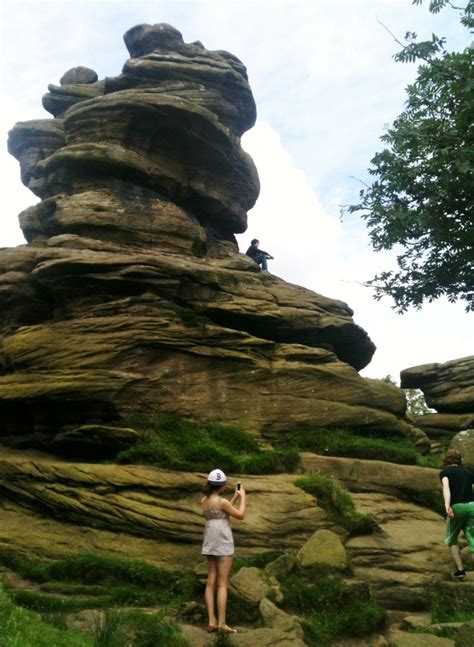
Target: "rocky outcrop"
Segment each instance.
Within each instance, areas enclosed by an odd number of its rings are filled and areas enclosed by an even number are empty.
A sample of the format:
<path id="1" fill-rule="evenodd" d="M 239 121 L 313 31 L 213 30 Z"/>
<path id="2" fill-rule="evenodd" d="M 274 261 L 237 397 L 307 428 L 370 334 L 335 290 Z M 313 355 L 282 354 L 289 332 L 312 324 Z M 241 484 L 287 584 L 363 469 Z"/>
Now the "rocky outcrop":
<path id="1" fill-rule="evenodd" d="M 449 446 L 460 450 L 465 463 L 474 469 L 474 355 L 440 364 L 428 364 L 407 369 L 401 372 L 401 387 L 406 388 L 419 388 L 423 391 L 427 404 L 436 409 L 438 413 L 410 417 L 413 424 L 420 428 L 431 438 L 438 440 L 446 439 L 451 441 Z"/>
<path id="2" fill-rule="evenodd" d="M 474 414 L 474 355 L 449 361 L 443 364 L 436 363 L 417 366 L 403 370 L 400 375 L 402 388 L 418 388 L 423 391 L 428 406 L 436 409 L 439 413 Z"/>
<path id="3" fill-rule="evenodd" d="M 354 501 L 361 511 L 372 515 L 379 529 L 374 534 L 351 538 L 346 544 L 355 576 L 370 583 L 375 598 L 384 606 L 391 609 L 427 609 L 430 604 L 430 590 L 436 580 L 449 577 L 450 561 L 444 542 L 445 525 L 441 516 L 420 506 L 400 500 L 389 495 L 374 493 L 352 493 Z"/>
<path id="4" fill-rule="evenodd" d="M 247 214 L 259 194 L 256 166 L 240 146 L 240 135 L 254 124 L 256 111 L 244 64 L 226 51 L 207 51 L 200 42 L 185 44 L 179 32 L 169 25 L 138 25 L 124 37 L 131 56 L 119 76 L 100 80 L 90 68 L 76 67 L 64 74 L 58 86 L 50 86 L 42 102 L 55 118 L 18 123 L 9 135 L 9 151 L 20 161 L 22 180 L 42 201 L 19 215 L 28 245 L 0 251 L 0 441 L 13 446 L 46 448 L 75 456 L 77 451 L 93 446 L 113 448 L 115 428 L 117 449 L 134 435 L 125 431 L 129 412 L 151 410 L 197 419 L 227 422 L 273 438 L 303 424 L 395 431 L 411 437 L 413 427 L 404 419 L 405 401 L 402 391 L 381 381 L 363 379 L 357 372 L 369 362 L 375 347 L 365 332 L 353 322 L 351 309 L 345 304 L 291 284 L 263 271 L 245 255 L 239 254 L 234 234 L 246 230 Z"/>
<path id="5" fill-rule="evenodd" d="M 200 493 L 205 476 L 197 473 L 172 472 L 151 467 L 69 462 L 52 459 L 36 452 L 0 450 L 0 494 L 8 510 L 15 506 L 84 528 L 103 530 L 130 538 L 135 537 L 154 541 L 157 560 L 161 543 L 166 545 L 166 557 L 170 564 L 180 565 L 183 552 L 182 546 L 187 545 L 188 563 L 203 561 L 200 553 L 204 523 L 200 506 Z M 292 484 L 295 476 L 245 476 L 247 486 L 252 493 L 252 503 L 244 522 L 235 525 L 234 532 L 236 542 L 243 551 L 281 550 L 299 547 L 315 529 L 334 526 L 324 510 L 316 506 L 313 498 Z M 171 544 L 177 544 L 176 560 L 172 556 Z M 70 546 L 70 553 L 79 550 L 75 541 Z M 15 542 L 15 537 L 9 536 L 4 543 Z M 30 541 L 35 545 L 33 536 Z"/>

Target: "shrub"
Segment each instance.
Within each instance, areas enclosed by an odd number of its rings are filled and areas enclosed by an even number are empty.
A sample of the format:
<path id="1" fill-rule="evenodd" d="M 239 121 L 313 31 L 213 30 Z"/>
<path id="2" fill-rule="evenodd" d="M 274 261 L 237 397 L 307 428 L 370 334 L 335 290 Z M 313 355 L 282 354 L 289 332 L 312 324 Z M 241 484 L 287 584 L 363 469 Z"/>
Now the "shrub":
<path id="1" fill-rule="evenodd" d="M 159 415 L 135 415 L 128 421 L 129 425 L 143 431 L 143 436 L 135 444 L 119 453 L 117 459 L 119 463 L 150 464 L 171 469 L 191 471 L 208 471 L 217 464 L 225 471 L 236 473 L 261 474 L 294 471 L 299 463 L 299 454 L 297 448 L 287 447 L 277 450 L 264 451 L 260 447 L 256 438 L 251 434 L 238 428 L 212 423 L 199 423 L 163 414 Z"/>
<path id="2" fill-rule="evenodd" d="M 336 480 L 320 474 L 311 474 L 297 479 L 293 484 L 316 497 L 318 504 L 326 510 L 336 522 L 340 524 L 353 534 L 370 534 L 374 527 L 374 522 L 370 516 L 357 512 L 349 492 Z"/>

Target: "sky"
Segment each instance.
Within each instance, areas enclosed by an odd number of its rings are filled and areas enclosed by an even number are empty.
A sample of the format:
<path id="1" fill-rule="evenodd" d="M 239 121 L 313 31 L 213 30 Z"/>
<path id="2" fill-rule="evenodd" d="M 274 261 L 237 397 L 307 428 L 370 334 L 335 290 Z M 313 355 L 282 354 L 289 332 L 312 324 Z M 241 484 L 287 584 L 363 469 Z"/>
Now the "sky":
<path id="1" fill-rule="evenodd" d="M 430 38 L 432 33 L 447 36 L 449 49 L 460 50 L 470 41 L 451 8 L 432 16 L 426 6 L 413 6 L 410 0 L 157 0 L 153 2 L 106 0 L 81 1 L 1 0 L 1 78 L 2 108 L 0 120 L 3 213 L 0 220 L 0 247 L 16 246 L 25 242 L 18 224 L 18 214 L 38 199 L 21 184 L 18 162 L 6 152 L 7 133 L 17 121 L 51 117 L 40 104 L 49 83 L 57 84 L 64 71 L 81 64 L 95 69 L 100 78 L 119 75 L 128 55 L 122 37 L 129 28 L 140 23 L 170 23 L 182 32 L 185 42 L 200 40 L 207 49 L 226 49 L 239 57 L 246 64 L 259 115 L 255 127 L 242 137 L 242 145 L 252 156 L 259 172 L 262 193 L 250 213 L 248 231 L 237 237 L 243 253 L 253 237 L 260 239 L 262 248 L 273 255 L 269 270 L 284 279 L 346 303 L 354 310 L 354 321 L 368 332 L 378 350 L 362 374 L 369 377 L 398 376 L 401 369 L 425 363 L 443 362 L 473 353 L 473 320 L 460 303 L 450 304 L 443 299 L 402 315 L 396 314 L 389 296 L 378 302 L 362 283 L 379 271 L 396 268 L 392 253 L 372 251 L 364 223 L 357 214 L 340 218 L 340 206 L 356 202 L 361 181 L 367 181 L 370 159 L 383 146 L 378 139 L 403 109 L 406 85 L 416 78 L 416 65 L 395 63 L 392 58 L 399 48 L 385 27 L 401 40 L 407 31 L 416 32 L 420 38 Z"/>

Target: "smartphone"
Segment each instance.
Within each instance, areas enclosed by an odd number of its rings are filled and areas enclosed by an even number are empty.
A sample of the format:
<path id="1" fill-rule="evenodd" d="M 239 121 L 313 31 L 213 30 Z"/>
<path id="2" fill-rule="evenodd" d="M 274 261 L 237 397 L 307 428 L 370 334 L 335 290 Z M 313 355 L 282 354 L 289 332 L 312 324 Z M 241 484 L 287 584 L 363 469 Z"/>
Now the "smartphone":
<path id="1" fill-rule="evenodd" d="M 238 482 L 237 483 L 236 489 L 239 490 L 241 489 L 241 484 L 242 483 Z"/>

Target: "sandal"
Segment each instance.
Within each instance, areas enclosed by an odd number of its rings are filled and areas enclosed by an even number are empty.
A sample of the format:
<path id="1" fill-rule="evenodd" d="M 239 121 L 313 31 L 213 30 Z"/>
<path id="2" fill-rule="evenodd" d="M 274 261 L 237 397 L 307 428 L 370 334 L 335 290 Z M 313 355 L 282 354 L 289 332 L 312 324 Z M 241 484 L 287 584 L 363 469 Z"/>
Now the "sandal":
<path id="1" fill-rule="evenodd" d="M 218 632 L 228 634 L 232 634 L 237 633 L 237 630 L 226 625 L 223 627 L 219 627 L 217 628 Z"/>
<path id="2" fill-rule="evenodd" d="M 213 625 L 209 624 L 206 630 L 208 634 L 209 633 L 212 633 L 217 631 L 218 629 L 217 625 Z"/>

